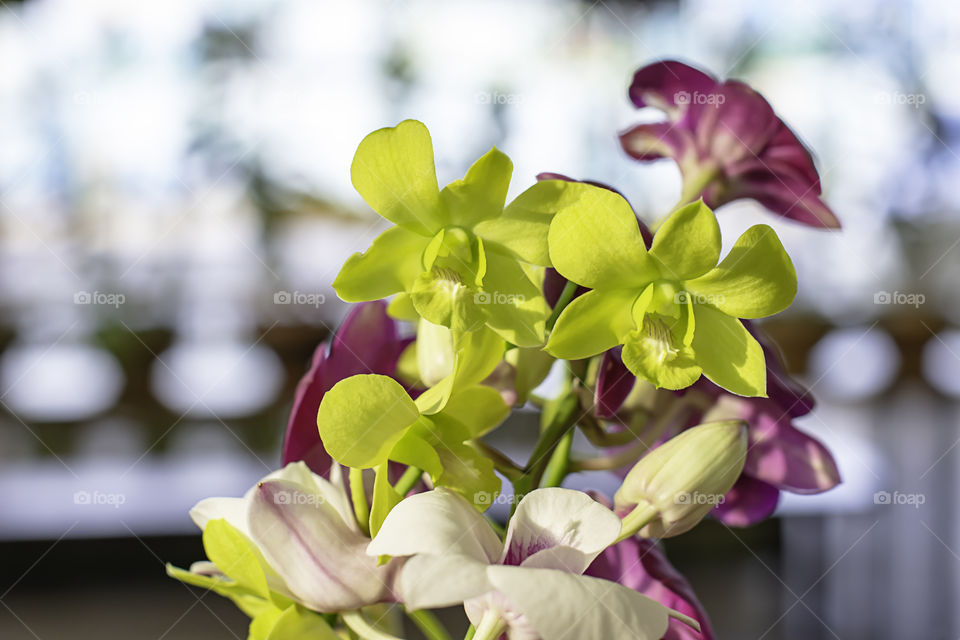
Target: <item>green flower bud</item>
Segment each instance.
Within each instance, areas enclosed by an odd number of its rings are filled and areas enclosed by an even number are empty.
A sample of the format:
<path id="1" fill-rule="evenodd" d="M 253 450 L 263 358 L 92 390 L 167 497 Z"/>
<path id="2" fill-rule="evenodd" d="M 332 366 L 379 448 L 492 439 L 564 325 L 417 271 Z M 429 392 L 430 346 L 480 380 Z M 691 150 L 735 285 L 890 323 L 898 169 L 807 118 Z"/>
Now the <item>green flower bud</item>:
<path id="1" fill-rule="evenodd" d="M 639 531 L 643 537 L 663 538 L 677 535 L 691 529 L 715 506 L 721 502 L 742 472 L 747 450 L 747 430 L 744 422 L 735 420 L 702 424 L 687 430 L 651 451 L 634 466 L 615 495 L 615 507 L 618 512 L 631 510 L 624 520 L 624 537 L 628 537 Z"/>

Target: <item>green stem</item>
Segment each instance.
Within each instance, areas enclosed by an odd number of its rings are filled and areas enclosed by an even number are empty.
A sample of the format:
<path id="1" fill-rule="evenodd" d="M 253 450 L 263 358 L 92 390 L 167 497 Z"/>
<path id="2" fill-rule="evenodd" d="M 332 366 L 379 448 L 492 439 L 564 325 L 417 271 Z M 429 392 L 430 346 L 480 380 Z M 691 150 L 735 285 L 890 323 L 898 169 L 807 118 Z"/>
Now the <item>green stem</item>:
<path id="1" fill-rule="evenodd" d="M 578 395 L 575 388 L 570 390 L 561 398 L 552 419 L 542 433 L 530 457 L 523 476 L 514 483 L 514 500 L 512 506 L 514 510 L 524 495 L 539 487 L 545 470 L 554 450 L 566 434 L 576 424 L 580 408 Z"/>
<path id="2" fill-rule="evenodd" d="M 423 474 L 423 470 L 414 466 L 409 466 L 394 487 L 397 493 L 404 497 L 412 490 L 421 479 Z"/>
<path id="3" fill-rule="evenodd" d="M 451 640 L 451 636 L 439 621 L 435 615 L 427 610 L 420 610 L 414 611 L 406 610 L 407 615 L 416 625 L 428 640 Z"/>
<path id="4" fill-rule="evenodd" d="M 349 478 L 351 495 L 356 519 L 358 524 L 365 535 L 369 535 L 369 518 L 370 514 L 363 476 L 363 469 L 351 467 L 349 471 Z"/>
<path id="5" fill-rule="evenodd" d="M 498 449 L 479 440 L 473 440 L 472 445 L 487 457 L 491 459 L 495 466 L 496 470 L 512 481 L 519 479 L 523 474 L 523 470 L 518 466 L 505 454 Z"/>
<path id="6" fill-rule="evenodd" d="M 619 446 L 631 443 L 641 436 L 634 429 L 633 424 L 621 431 L 613 432 L 608 431 L 601 426 L 596 419 L 591 416 L 587 415 L 579 422 L 579 427 L 591 444 L 600 447 L 608 447 Z M 644 420 L 648 416 L 644 412 Z"/>
<path id="7" fill-rule="evenodd" d="M 341 614 L 345 624 L 363 640 L 403 640 L 403 639 L 383 632 L 375 628 L 365 619 L 360 611 L 348 611 Z"/>
<path id="8" fill-rule="evenodd" d="M 636 506 L 622 521 L 621 533 L 614 544 L 620 542 L 633 536 L 645 526 L 655 519 L 659 514 L 658 510 L 648 503 L 645 502 Z"/>
<path id="9" fill-rule="evenodd" d="M 472 640 L 497 640 L 507 627 L 506 623 L 493 609 L 488 609 L 484 614 L 476 630 Z"/>
<path id="10" fill-rule="evenodd" d="M 540 486 L 547 487 L 556 487 L 561 486 L 564 479 L 568 473 L 574 431 L 571 429 L 564 434 L 555 448 L 545 471 L 543 480 Z"/>
<path id="11" fill-rule="evenodd" d="M 573 298 L 579 285 L 571 281 L 567 281 L 546 323 L 547 330 L 552 330 L 560 314 L 570 302 Z"/>
<path id="12" fill-rule="evenodd" d="M 468 629 L 464 637 L 464 640 L 473 640 L 476 633 L 476 628 L 472 623 Z"/>

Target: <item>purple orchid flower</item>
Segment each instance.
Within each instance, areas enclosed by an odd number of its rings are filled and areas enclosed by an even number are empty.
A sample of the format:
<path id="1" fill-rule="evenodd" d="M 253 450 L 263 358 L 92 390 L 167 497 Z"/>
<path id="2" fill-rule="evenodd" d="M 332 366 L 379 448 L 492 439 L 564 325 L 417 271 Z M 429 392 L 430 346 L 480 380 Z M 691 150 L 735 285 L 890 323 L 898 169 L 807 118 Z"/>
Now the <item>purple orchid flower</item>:
<path id="1" fill-rule="evenodd" d="M 677 620 L 672 620 L 662 640 L 712 640 L 714 636 L 706 613 L 686 579 L 672 566 L 653 540 L 629 538 L 609 547 L 597 557 L 586 571 L 586 575 L 617 582 L 696 620 L 702 628 L 699 632 Z"/>
<path id="2" fill-rule="evenodd" d="M 668 157 L 677 162 L 683 177 L 685 202 L 701 197 L 711 209 L 740 198 L 753 199 L 778 215 L 815 227 L 839 228 L 840 222 L 822 199 L 819 176 L 810 153 L 761 95 L 744 83 L 734 80 L 719 81 L 706 73 L 677 61 L 665 60 L 645 66 L 636 72 L 629 90 L 630 99 L 638 108 L 655 107 L 667 113 L 668 121 L 637 125 L 620 134 L 621 145 L 628 154 L 642 163 Z"/>
<path id="3" fill-rule="evenodd" d="M 330 341 L 322 343 L 315 351 L 310 369 L 298 384 L 282 448 L 282 464 L 303 460 L 316 474 L 327 475 L 332 462 L 321 441 L 317 426 L 317 412 L 324 394 L 339 381 L 352 375 L 372 373 L 394 376 L 398 357 L 411 340 L 400 338 L 396 321 L 387 315 L 385 301 L 363 302 L 353 307 Z"/>
<path id="4" fill-rule="evenodd" d="M 748 425 L 748 452 L 742 476 L 713 512 L 714 517 L 731 526 L 747 526 L 767 518 L 776 508 L 781 490 L 801 494 L 821 493 L 839 485 L 841 478 L 836 463 L 828 449 L 816 439 L 792 425 L 793 419 L 810 413 L 814 407 L 813 396 L 785 373 L 780 353 L 755 326 L 747 326 L 763 347 L 767 364 L 767 398 L 744 398 L 727 393 L 707 382 L 698 387 L 716 398 L 715 405 L 703 415 L 701 421 L 743 419 Z"/>

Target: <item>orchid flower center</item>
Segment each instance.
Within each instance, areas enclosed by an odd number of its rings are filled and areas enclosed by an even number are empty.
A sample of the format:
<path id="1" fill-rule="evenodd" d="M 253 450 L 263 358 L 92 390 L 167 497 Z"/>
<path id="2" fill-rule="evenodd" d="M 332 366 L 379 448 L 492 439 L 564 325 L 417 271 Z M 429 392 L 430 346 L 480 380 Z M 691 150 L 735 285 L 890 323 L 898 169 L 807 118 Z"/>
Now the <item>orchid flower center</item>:
<path id="1" fill-rule="evenodd" d="M 660 363 L 669 362 L 675 359 L 678 354 L 678 350 L 674 345 L 673 336 L 669 326 L 661 319 L 648 314 L 643 317 L 642 337 L 644 344 L 653 352 Z"/>

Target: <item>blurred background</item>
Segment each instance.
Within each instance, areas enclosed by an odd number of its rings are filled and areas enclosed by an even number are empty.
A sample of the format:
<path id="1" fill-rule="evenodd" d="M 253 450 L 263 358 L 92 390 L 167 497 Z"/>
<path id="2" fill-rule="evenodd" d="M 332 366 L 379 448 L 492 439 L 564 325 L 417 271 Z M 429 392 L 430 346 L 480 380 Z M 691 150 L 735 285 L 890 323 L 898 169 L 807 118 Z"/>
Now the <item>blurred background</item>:
<path id="1" fill-rule="evenodd" d="M 0 2 L 0 638 L 104 638 L 245 638 L 246 618 L 226 602 L 165 578 L 163 563 L 187 566 L 203 552 L 187 511 L 202 496 L 239 494 L 279 463 L 279 446 L 295 384 L 315 347 L 347 311 L 329 286 L 344 258 L 368 246 L 383 226 L 350 187 L 349 163 L 363 135 L 411 116 L 426 122 L 433 135 L 441 185 L 460 176 L 472 160 L 496 143 L 516 163 L 511 198 L 548 170 L 617 185 L 647 221 L 661 216 L 679 195 L 680 176 L 671 161 L 639 166 L 621 153 L 615 133 L 642 118 L 625 96 L 634 69 L 657 58 L 674 57 L 753 84 L 816 153 L 827 200 L 844 223 L 842 233 L 821 232 L 778 220 L 750 202 L 724 206 L 720 215 L 727 247 L 749 225 L 763 221 L 776 227 L 799 269 L 800 295 L 791 310 L 764 324 L 784 348 L 790 368 L 818 394 L 819 408 L 798 423 L 828 443 L 838 460 L 845 484 L 821 497 L 785 496 L 775 519 L 745 531 L 708 523 L 668 544 L 669 557 L 690 578 L 722 638 L 957 638 L 960 631 L 960 517 L 955 488 L 960 481 L 960 217 L 955 195 L 960 178 L 960 5 L 946 0 L 808 0 L 437 2 L 416 1 L 202 0 L 142 4 L 117 0 Z M 907 497 L 883 505 L 876 492 Z"/>

